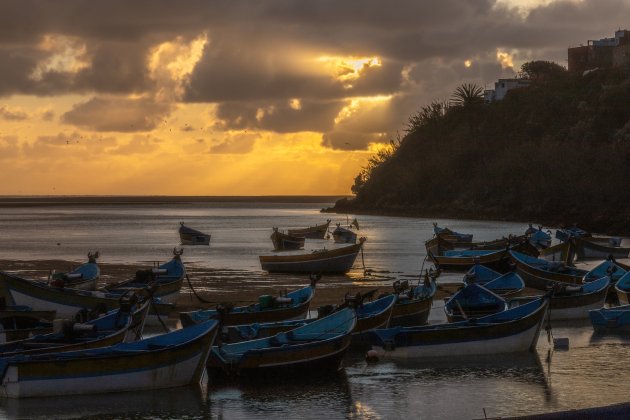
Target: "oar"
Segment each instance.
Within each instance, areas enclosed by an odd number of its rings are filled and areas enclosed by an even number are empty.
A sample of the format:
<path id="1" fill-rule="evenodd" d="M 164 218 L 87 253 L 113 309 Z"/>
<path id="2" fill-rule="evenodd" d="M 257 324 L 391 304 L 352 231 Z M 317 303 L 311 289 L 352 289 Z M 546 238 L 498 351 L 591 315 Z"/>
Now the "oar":
<path id="1" fill-rule="evenodd" d="M 455 303 L 464 319 L 467 320 L 468 318 L 468 317 L 464 311 L 458 299 L 457 301 L 456 299 Z"/>

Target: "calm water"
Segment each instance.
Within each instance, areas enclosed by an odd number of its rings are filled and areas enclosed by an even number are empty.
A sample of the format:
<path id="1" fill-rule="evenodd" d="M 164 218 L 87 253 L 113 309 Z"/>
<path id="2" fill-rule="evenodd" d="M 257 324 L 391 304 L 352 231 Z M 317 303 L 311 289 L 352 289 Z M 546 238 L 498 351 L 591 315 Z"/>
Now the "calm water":
<path id="1" fill-rule="evenodd" d="M 315 380 L 233 386 L 208 385 L 163 391 L 15 401 L 0 399 L 0 417 L 17 418 L 266 418 L 281 415 L 287 418 L 466 418 L 483 418 L 485 409 L 488 416 L 505 416 L 602 405 L 627 401 L 625 361 L 630 349 L 630 340 L 624 337 L 594 335 L 588 322 L 554 327 L 554 336 L 570 338 L 570 350 L 551 352 L 545 334 L 540 338 L 537 353 L 480 360 L 456 360 L 411 364 L 378 363 L 368 365 L 360 354 L 348 355 L 345 371 L 332 377 Z M 187 263 L 210 268 L 245 271 L 261 277 L 258 255 L 270 252 L 271 227 L 303 227 L 324 222 L 326 218 L 345 223 L 345 216 L 320 214 L 317 210 L 331 203 L 312 204 L 212 203 L 208 204 L 125 206 L 0 208 L 0 259 L 64 259 L 82 262 L 88 249 L 99 249 L 102 262 L 134 263 L 169 259 L 172 248 L 179 244 L 177 229 L 180 221 L 213 235 L 210 247 L 186 247 L 184 256 Z M 380 277 L 403 277 L 417 274 L 425 257 L 423 242 L 432 235 L 432 220 L 367 216 L 358 216 L 362 235 L 368 238 L 365 248 L 365 266 L 374 270 L 373 281 L 377 283 Z M 476 240 L 490 240 L 503 235 L 522 233 L 527 225 L 519 223 L 437 220 L 455 230 L 474 233 Z M 359 282 L 363 269 L 360 257 L 346 281 Z M 329 241 L 307 241 L 307 249 L 333 247 Z M 443 320 L 438 301 L 430 318 L 434 323 Z M 459 276 L 442 276 L 439 281 L 456 281 Z"/>

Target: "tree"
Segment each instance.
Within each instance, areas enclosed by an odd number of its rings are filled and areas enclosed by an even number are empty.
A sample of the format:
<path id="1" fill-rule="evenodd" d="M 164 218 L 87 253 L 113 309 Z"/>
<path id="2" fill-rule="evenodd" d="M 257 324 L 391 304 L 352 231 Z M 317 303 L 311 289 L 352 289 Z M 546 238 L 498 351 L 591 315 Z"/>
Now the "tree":
<path id="1" fill-rule="evenodd" d="M 416 131 L 420 128 L 441 120 L 448 110 L 450 104 L 446 101 L 433 101 L 431 104 L 423 106 L 421 108 L 418 112 L 410 117 L 404 129 L 408 134 Z"/>
<path id="2" fill-rule="evenodd" d="M 542 82 L 555 80 L 567 74 L 567 70 L 563 67 L 553 62 L 541 60 L 525 62 L 521 67 L 519 74 L 521 78 L 529 79 L 533 81 Z"/>
<path id="3" fill-rule="evenodd" d="M 472 106 L 476 106 L 484 103 L 483 91 L 482 87 L 476 84 L 470 83 L 464 83 L 455 90 L 453 94 L 451 99 L 451 103 L 455 106 L 459 106 L 467 108 Z"/>

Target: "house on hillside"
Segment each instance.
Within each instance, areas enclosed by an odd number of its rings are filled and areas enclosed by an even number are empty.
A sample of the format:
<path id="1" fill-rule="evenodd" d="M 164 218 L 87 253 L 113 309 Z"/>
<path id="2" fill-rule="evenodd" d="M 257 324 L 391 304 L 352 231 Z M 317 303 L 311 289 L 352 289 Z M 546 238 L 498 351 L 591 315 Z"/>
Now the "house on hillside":
<path id="1" fill-rule="evenodd" d="M 583 45 L 568 49 L 568 68 L 569 72 L 582 73 L 585 71 L 597 68 L 614 68 L 630 66 L 630 31 L 618 29 L 615 33 L 613 38 L 604 38 L 597 40 L 588 40 L 587 45 Z"/>
<path id="2" fill-rule="evenodd" d="M 519 78 L 513 78 L 509 79 L 499 79 L 495 84 L 494 89 L 484 90 L 484 99 L 486 103 L 488 103 L 502 100 L 506 95 L 508 91 L 519 88 L 523 88 L 529 86 L 531 80 Z"/>

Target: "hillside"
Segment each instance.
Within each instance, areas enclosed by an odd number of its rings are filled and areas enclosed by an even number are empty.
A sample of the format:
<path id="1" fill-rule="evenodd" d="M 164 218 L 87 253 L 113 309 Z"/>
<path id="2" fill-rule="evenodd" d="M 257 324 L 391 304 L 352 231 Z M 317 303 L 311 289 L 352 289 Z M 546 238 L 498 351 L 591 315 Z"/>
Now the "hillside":
<path id="1" fill-rule="evenodd" d="M 480 89 L 473 85 L 462 85 L 448 103 L 436 102 L 423 107 L 410 118 L 402 141 L 392 142 L 390 148 L 373 157 L 356 179 L 353 188 L 355 199 L 341 199 L 328 211 L 442 217 L 531 221 L 551 226 L 574 223 L 598 232 L 630 233 L 630 81 L 627 70 L 613 69 L 594 71 L 584 76 L 571 74 L 556 64 L 538 61 L 523 64 L 522 75 L 532 80 L 530 86 L 510 91 L 502 101 L 486 104 L 480 96 Z"/>

